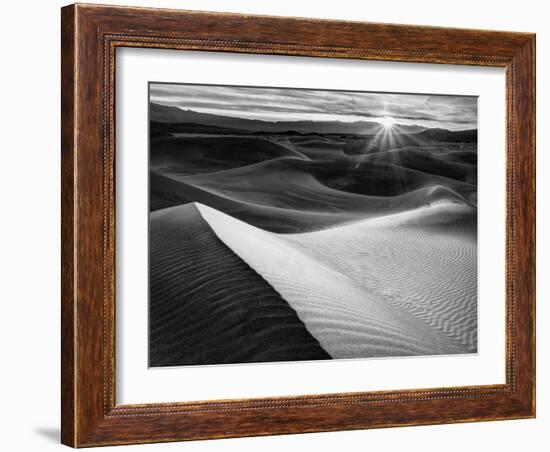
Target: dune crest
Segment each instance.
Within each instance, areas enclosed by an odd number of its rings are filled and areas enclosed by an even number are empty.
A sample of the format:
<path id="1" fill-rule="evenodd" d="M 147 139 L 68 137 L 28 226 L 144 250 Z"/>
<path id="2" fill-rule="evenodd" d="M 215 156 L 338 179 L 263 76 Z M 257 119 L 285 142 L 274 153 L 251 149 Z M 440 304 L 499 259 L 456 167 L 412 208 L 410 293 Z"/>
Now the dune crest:
<path id="1" fill-rule="evenodd" d="M 448 333 L 446 320 L 432 322 L 426 321 L 425 315 L 436 314 L 428 310 L 419 314 L 392 299 L 391 295 L 380 290 L 381 278 L 391 279 L 393 268 L 389 266 L 373 272 L 377 264 L 376 257 L 369 256 L 368 243 L 355 247 L 365 253 L 357 260 L 352 241 L 358 239 L 357 233 L 371 241 L 376 241 L 376 230 L 379 237 L 386 232 L 380 225 L 370 228 L 369 219 L 338 228 L 306 234 L 285 235 L 268 232 L 250 225 L 205 205 L 195 203 L 200 214 L 221 241 L 269 283 L 294 309 L 309 331 L 333 358 L 346 358 L 388 356 L 428 355 L 462 353 L 467 351 L 460 339 L 462 331 L 457 335 Z M 330 250 L 326 245 L 331 242 L 334 232 L 345 238 Z M 453 281 L 437 281 L 444 285 Z M 414 248 L 409 247 L 409 252 L 413 252 Z M 346 258 L 349 252 L 352 259 Z M 378 252 L 379 258 L 384 253 Z"/>
<path id="2" fill-rule="evenodd" d="M 233 363 L 327 359 L 331 358 L 307 330 L 292 308 L 267 282 L 220 241 L 193 204 L 164 209 L 151 214 L 150 295 L 150 366 L 200 365 L 216 363 Z"/>

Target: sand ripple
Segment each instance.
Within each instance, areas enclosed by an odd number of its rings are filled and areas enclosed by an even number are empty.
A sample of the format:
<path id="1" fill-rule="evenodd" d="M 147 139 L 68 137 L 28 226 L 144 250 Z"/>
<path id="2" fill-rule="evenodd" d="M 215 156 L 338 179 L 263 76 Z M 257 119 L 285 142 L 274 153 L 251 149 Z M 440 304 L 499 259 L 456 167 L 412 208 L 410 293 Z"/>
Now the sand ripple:
<path id="1" fill-rule="evenodd" d="M 380 295 L 390 302 L 422 320 L 428 326 L 456 342 L 463 352 L 475 352 L 477 348 L 477 259 L 475 235 L 471 229 L 475 224 L 474 210 L 458 203 L 444 203 L 404 213 L 311 233 L 281 236 L 304 252 L 333 269 L 348 275 L 359 285 Z M 467 235 L 468 226 L 473 233 Z"/>

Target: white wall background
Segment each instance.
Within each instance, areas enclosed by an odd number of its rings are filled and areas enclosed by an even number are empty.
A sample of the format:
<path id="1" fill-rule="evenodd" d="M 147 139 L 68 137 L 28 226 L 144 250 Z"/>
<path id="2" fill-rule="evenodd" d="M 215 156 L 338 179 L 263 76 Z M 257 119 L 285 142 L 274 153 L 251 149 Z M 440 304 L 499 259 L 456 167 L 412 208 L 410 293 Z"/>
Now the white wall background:
<path id="1" fill-rule="evenodd" d="M 2 5 L 0 92 L 1 167 L 0 186 L 2 214 L 0 224 L 0 261 L 2 314 L 0 318 L 1 369 L 0 378 L 0 448 L 9 451 L 36 451 L 59 450 L 59 352 L 60 232 L 59 85 L 59 33 L 61 0 L 8 2 Z M 550 428 L 550 397 L 548 372 L 550 335 L 545 331 L 550 312 L 544 301 L 550 292 L 548 278 L 543 277 L 548 270 L 550 216 L 545 208 L 550 200 L 549 158 L 550 132 L 542 126 L 550 122 L 550 31 L 546 25 L 550 15 L 545 2 L 536 0 L 508 1 L 463 0 L 458 2 L 390 0 L 380 2 L 291 0 L 268 2 L 257 0 L 127 0 L 115 0 L 118 4 L 386 22 L 537 32 L 538 99 L 537 103 L 538 185 L 538 416 L 536 420 L 513 421 L 270 437 L 124 447 L 115 450 L 266 451 L 315 449 L 325 451 L 385 450 L 430 451 L 498 450 L 502 452 L 520 450 L 547 451 L 543 438 Z"/>

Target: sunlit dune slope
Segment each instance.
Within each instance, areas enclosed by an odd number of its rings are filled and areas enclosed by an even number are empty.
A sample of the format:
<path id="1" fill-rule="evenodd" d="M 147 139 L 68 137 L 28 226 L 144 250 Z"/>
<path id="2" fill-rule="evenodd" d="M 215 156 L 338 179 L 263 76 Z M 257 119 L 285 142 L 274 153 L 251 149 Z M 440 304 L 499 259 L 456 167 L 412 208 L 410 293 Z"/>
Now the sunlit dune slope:
<path id="1" fill-rule="evenodd" d="M 204 205 L 197 205 L 199 211 L 220 240 L 268 282 L 295 310 L 310 332 L 333 358 L 447 354 L 475 352 L 475 291 L 471 284 L 471 273 L 475 273 L 475 244 L 459 236 L 454 240 L 443 240 L 440 234 L 427 233 L 431 227 L 436 231 L 446 215 L 459 215 L 453 221 L 466 214 L 466 206 L 453 203 L 443 204 L 403 214 L 397 228 L 376 220 L 364 220 L 340 227 L 307 234 L 285 235 L 268 233 Z M 441 268 L 445 255 L 454 257 L 454 264 Z M 418 283 L 406 280 L 422 272 L 432 276 L 424 276 Z M 430 296 L 423 296 L 417 289 L 424 283 Z M 388 243 L 400 244 L 389 248 Z M 430 221 L 421 220 L 425 215 Z"/>
<path id="2" fill-rule="evenodd" d="M 360 286 L 368 289 L 423 321 L 435 330 L 456 341 L 464 352 L 475 352 L 477 348 L 477 247 L 476 232 L 477 224 L 475 210 L 463 204 L 444 201 L 431 206 L 311 233 L 280 236 L 286 241 L 333 270 L 349 276 Z"/>

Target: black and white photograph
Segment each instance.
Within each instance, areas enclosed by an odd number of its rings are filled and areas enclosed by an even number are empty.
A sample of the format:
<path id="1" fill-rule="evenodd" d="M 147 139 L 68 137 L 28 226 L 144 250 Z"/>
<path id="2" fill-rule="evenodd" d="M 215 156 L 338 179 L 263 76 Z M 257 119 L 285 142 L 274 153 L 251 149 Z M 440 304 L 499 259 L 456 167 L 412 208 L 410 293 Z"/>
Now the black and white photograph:
<path id="1" fill-rule="evenodd" d="M 150 135 L 149 216 L 149 361 L 150 367 L 290 361 L 467 354 L 477 352 L 477 97 L 469 96 L 360 92 L 266 87 L 149 83 L 149 129 Z"/>

